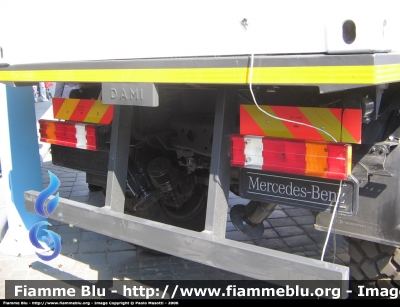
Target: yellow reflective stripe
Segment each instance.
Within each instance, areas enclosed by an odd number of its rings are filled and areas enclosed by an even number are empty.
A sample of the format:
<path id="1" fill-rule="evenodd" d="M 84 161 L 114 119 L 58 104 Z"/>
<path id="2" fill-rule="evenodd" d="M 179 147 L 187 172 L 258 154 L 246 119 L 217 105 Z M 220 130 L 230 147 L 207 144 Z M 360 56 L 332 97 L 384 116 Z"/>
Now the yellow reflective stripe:
<path id="1" fill-rule="evenodd" d="M 342 140 L 340 141 L 344 142 L 353 143 L 358 143 L 359 141 L 358 142 L 343 124 L 342 127 L 342 133 L 341 131 Z"/>
<path id="2" fill-rule="evenodd" d="M 394 81 L 395 80 L 400 80 L 400 64 L 393 64 L 389 65 L 382 65 L 376 66 L 376 75 L 375 84 L 380 84 Z"/>
<path id="3" fill-rule="evenodd" d="M 55 82 L 67 80 L 71 82 L 144 82 L 167 83 L 215 83 L 244 84 L 249 83 L 249 68 L 178 68 L 164 69 L 160 68 L 152 69 L 93 69 L 71 70 L 0 71 L 0 81 L 12 81 L 16 82 L 31 81 L 41 81 L 46 80 Z M 253 83 L 258 84 L 372 84 L 400 81 L 400 64 L 391 65 L 365 66 L 319 66 L 297 67 L 255 67 L 253 71 Z"/>
<path id="4" fill-rule="evenodd" d="M 90 110 L 86 116 L 84 122 L 99 123 L 100 121 L 103 117 L 107 110 L 110 106 L 108 105 L 102 104 L 102 101 L 100 100 L 96 100 L 94 104 L 92 106 Z"/>
<path id="5" fill-rule="evenodd" d="M 322 67 L 274 67 L 254 69 L 253 76 L 253 83 L 267 83 L 290 84 L 356 84 L 369 84 L 374 83 L 374 66 L 324 66 Z"/>
<path id="6" fill-rule="evenodd" d="M 65 99 L 65 100 L 60 108 L 58 112 L 54 117 L 58 119 L 62 119 L 67 120 L 70 118 L 74 111 L 80 100 L 78 99 Z"/>
<path id="7" fill-rule="evenodd" d="M 71 82 L 157 82 L 161 83 L 165 82 L 174 83 L 186 82 L 197 83 L 217 83 L 221 82 L 228 83 L 247 83 L 247 68 L 186 68 L 182 69 L 103 69 L 81 70 L 54 70 L 22 71 L 0 71 L 0 81 L 29 81 L 52 80 L 53 82 L 69 80 Z"/>
<path id="8" fill-rule="evenodd" d="M 273 118 L 260 111 L 259 109 L 252 105 L 242 105 L 265 134 L 267 136 L 275 137 L 292 138 L 294 137 L 285 125 L 283 121 Z M 270 106 L 260 106 L 261 109 L 274 116 L 277 114 L 272 110 Z"/>
<path id="9" fill-rule="evenodd" d="M 298 107 L 301 111 L 306 117 L 308 119 L 312 126 L 319 128 L 327 132 L 335 138 L 337 142 L 341 142 L 341 129 L 342 125 L 340 121 L 336 117 L 328 108 L 316 108 Z M 317 130 L 324 140 L 332 142 L 335 141 L 327 134 Z"/>

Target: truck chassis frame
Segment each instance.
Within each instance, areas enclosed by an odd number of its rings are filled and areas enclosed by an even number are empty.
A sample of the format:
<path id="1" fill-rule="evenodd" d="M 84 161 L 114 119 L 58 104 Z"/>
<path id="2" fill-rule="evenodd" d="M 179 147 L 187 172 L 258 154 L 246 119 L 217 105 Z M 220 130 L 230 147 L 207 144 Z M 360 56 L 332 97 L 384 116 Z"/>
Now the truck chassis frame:
<path id="1" fill-rule="evenodd" d="M 125 161 L 128 153 L 130 126 L 129 119 L 132 113 L 129 106 L 116 105 L 114 111 L 106 193 L 106 203 L 102 209 L 70 200 L 61 198 L 57 208 L 50 218 L 56 220 L 169 254 L 215 267 L 260 280 L 344 280 L 343 290 L 348 289 L 349 267 L 330 263 L 225 239 L 225 233 L 230 175 L 229 154 L 229 137 L 234 120 L 233 103 L 237 88 L 234 82 L 214 81 L 217 88 L 217 103 L 215 109 L 214 129 L 210 170 L 205 228 L 203 232 L 197 232 L 124 214 L 124 186 L 127 170 L 127 162 L 123 165 L 116 161 Z M 312 70 L 314 66 L 321 66 L 333 69 L 338 66 L 338 75 L 345 76 L 345 70 L 341 71 L 341 67 L 346 66 L 355 73 L 358 65 L 365 65 L 362 75 L 356 76 L 359 81 L 352 82 L 349 78 L 340 79 L 336 84 L 329 83 L 328 78 L 316 84 L 314 80 L 303 78 L 298 74 L 288 82 L 256 79 L 255 84 L 272 84 L 320 86 L 320 93 L 359 87 L 377 85 L 375 112 L 379 109 L 379 85 L 398 81 L 400 77 L 398 70 L 400 59 L 400 54 L 363 54 L 361 55 L 333 55 L 283 56 L 260 56 L 255 59 L 255 67 L 267 68 L 284 66 L 291 68 L 301 67 Z M 147 80 L 121 80 L 117 77 L 99 80 L 93 74 L 98 64 L 100 69 L 143 68 L 147 62 L 140 60 L 131 61 L 74 63 L 38 64 L 31 66 L 10 66 L 0 71 L 0 80 L 18 85 L 27 85 L 31 82 L 42 81 L 43 76 L 42 71 L 59 70 L 56 82 L 72 75 L 77 81 L 88 82 L 151 82 Z M 213 58 L 203 58 L 197 63 L 183 59 L 172 59 L 150 61 L 148 67 L 153 68 L 165 63 L 166 67 L 193 68 L 214 67 L 215 63 L 220 63 L 220 68 L 238 66 L 244 68 L 243 73 L 247 72 L 248 56 L 221 58 L 221 62 Z M 34 204 L 39 191 L 25 191 L 25 206 L 28 211 L 34 212 Z M 73 76 L 70 70 L 89 67 L 92 73 Z M 193 77 L 189 77 L 186 83 L 195 83 Z M 239 78 L 237 84 L 242 84 L 243 78 Z M 155 80 L 154 82 L 168 82 L 168 80 Z M 170 82 L 184 83 L 176 80 Z"/>
<path id="2" fill-rule="evenodd" d="M 169 254 L 215 267 L 260 280 L 312 280 L 316 279 L 329 280 L 347 280 L 349 272 L 347 267 L 317 260 L 225 239 L 226 218 L 228 210 L 229 170 L 229 126 L 231 121 L 229 107 L 235 105 L 227 103 L 228 97 L 233 92 L 223 87 L 219 89 L 216 110 L 210 180 L 209 186 L 206 219 L 206 229 L 200 233 L 128 215 L 123 213 L 124 193 L 125 188 L 118 183 L 124 182 L 127 166 L 118 165 L 112 162 L 121 159 L 127 152 L 126 148 L 129 144 L 129 139 L 123 136 L 129 135 L 129 125 L 124 124 L 123 117 L 130 113 L 125 111 L 126 106 L 116 106 L 112 129 L 113 132 L 118 133 L 119 138 L 111 138 L 111 144 L 109 168 L 107 184 L 106 203 L 105 207 L 99 208 L 74 201 L 60 198 L 59 205 L 50 218 L 92 231 Z M 26 209 L 34 213 L 34 204 L 39 193 L 35 191 L 26 191 L 25 196 Z M 253 263 L 262 264 L 254 266 Z"/>

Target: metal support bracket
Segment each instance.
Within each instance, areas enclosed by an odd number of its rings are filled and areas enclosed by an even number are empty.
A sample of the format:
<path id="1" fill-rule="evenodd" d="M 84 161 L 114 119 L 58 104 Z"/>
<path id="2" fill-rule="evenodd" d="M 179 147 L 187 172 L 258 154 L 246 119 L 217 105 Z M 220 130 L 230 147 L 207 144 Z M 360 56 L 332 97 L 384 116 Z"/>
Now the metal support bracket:
<path id="1" fill-rule="evenodd" d="M 360 187 L 364 187 L 368 182 L 369 175 L 374 175 L 391 177 L 393 175 L 385 169 L 385 162 L 391 146 L 396 146 L 399 144 L 396 142 L 387 141 L 383 142 L 377 143 L 370 147 L 367 153 L 361 158 L 353 169 L 352 173 L 354 177 L 358 179 L 360 183 Z"/>
<path id="2" fill-rule="evenodd" d="M 108 168 L 107 182 L 105 206 L 113 211 L 123 213 L 125 201 L 126 183 L 128 164 L 131 127 L 133 111 L 133 107 L 129 106 L 124 106 L 114 105 L 114 116 L 112 124 L 111 146 L 110 148 Z"/>
<path id="3" fill-rule="evenodd" d="M 214 126 L 212 150 L 210 171 L 209 182 L 205 231 L 211 232 L 215 236 L 223 238 L 225 237 L 230 181 L 230 140 L 229 136 L 233 127 L 236 111 L 237 87 L 225 87 L 218 88 L 217 101 L 214 122 Z"/>
<path id="4" fill-rule="evenodd" d="M 372 115 L 372 119 L 375 120 L 379 119 L 378 118 L 380 106 L 384 90 L 388 88 L 388 84 L 381 84 L 376 86 L 375 105 L 374 111 Z"/>

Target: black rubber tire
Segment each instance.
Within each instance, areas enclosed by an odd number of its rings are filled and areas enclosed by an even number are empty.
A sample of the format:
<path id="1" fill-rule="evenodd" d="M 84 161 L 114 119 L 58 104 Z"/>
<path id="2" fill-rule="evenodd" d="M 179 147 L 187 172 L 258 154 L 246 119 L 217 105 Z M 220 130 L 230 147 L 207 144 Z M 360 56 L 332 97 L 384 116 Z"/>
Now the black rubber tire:
<path id="1" fill-rule="evenodd" d="M 400 248 L 352 238 L 348 238 L 349 244 L 349 251 L 350 261 L 349 265 L 351 281 L 350 282 L 351 288 L 353 292 L 353 296 L 356 297 L 359 292 L 359 284 L 369 288 L 375 288 L 379 289 L 384 288 L 388 289 L 393 288 L 400 288 Z M 362 299 L 366 297 L 358 297 Z"/>

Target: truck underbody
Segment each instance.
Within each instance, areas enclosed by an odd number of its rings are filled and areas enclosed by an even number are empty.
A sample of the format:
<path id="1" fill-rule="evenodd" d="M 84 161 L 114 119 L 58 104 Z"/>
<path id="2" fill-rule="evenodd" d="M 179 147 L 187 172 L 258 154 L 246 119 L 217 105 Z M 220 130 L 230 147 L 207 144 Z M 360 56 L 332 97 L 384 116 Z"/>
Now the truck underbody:
<path id="1" fill-rule="evenodd" d="M 160 105 L 156 108 L 132 106 L 127 183 L 125 194 L 126 198 L 124 210 L 138 216 L 197 231 L 203 231 L 205 226 L 205 212 L 213 143 L 215 115 L 218 87 L 206 85 L 167 85 L 163 84 L 158 86 Z M 397 172 L 393 161 L 397 160 L 397 139 L 399 120 L 398 110 L 400 106 L 398 95 L 399 84 L 393 83 L 384 92 L 379 113 L 376 120 L 365 120 L 363 124 L 361 144 L 353 145 L 353 157 L 352 174 L 359 196 L 355 199 L 354 210 L 351 214 L 339 214 L 337 218 L 336 232 L 344 235 L 391 245 L 400 244 L 397 225 L 400 223 L 392 208 L 396 205 L 398 196 L 393 196 L 397 182 L 394 177 Z M 294 106 L 301 107 L 363 108 L 364 98 L 374 96 L 377 87 L 370 86 L 329 93 L 320 93 L 317 86 L 269 86 L 258 86 L 254 93 L 260 105 Z M 52 145 L 53 164 L 76 169 L 87 172 L 87 182 L 93 186 L 102 186 L 106 192 L 110 142 L 112 130 L 110 127 L 103 139 L 102 151 L 95 152 L 77 148 L 70 148 L 58 145 Z M 234 104 L 233 124 L 230 134 L 239 133 L 239 105 L 249 105 L 253 104 L 251 95 L 247 86 L 232 87 L 237 93 L 236 101 L 230 103 Z M 239 169 L 231 166 L 229 190 L 239 196 Z M 330 220 L 331 212 L 317 214 L 317 227 L 326 230 Z M 326 211 L 326 208 L 320 209 L 309 204 L 305 207 L 317 211 Z M 88 98 L 82 90 L 81 99 Z M 94 96 L 99 95 L 101 88 L 97 85 L 98 92 Z M 371 214 L 374 210 L 379 213 Z"/>
<path id="2" fill-rule="evenodd" d="M 114 107 L 112 123 L 97 125 L 97 151 L 52 144 L 53 164 L 87 172 L 87 183 L 93 188 L 102 188 L 106 196 L 105 207 L 99 208 L 63 199 L 49 218 L 69 223 L 141 246 L 213 266 L 257 279 L 272 280 L 343 280 L 343 289 L 348 288 L 349 271 L 347 267 L 258 247 L 225 239 L 225 231 L 229 192 L 251 200 L 246 207 L 232 207 L 231 218 L 238 230 L 253 238 L 260 235 L 259 225 L 269 216 L 277 204 L 305 207 L 315 212 L 317 229 L 330 232 L 333 221 L 336 233 L 349 237 L 351 262 L 350 269 L 351 278 L 376 282 L 383 280 L 392 287 L 397 287 L 400 278 L 399 193 L 398 143 L 400 138 L 400 53 L 364 53 L 360 54 L 325 54 L 238 56 L 54 63 L 10 66 L 0 70 L 0 80 L 19 86 L 43 80 L 54 82 L 70 81 L 81 83 L 81 89 L 71 92 L 70 99 L 99 100 Z M 256 104 L 262 107 L 305 108 L 340 110 L 357 110 L 361 116 L 349 120 L 360 126 L 360 140 L 338 143 L 336 138 L 319 140 L 324 144 L 337 143 L 345 148 L 351 143 L 350 171 L 340 180 L 302 173 L 288 174 L 260 166 L 247 168 L 247 157 L 240 168 L 232 164 L 232 135 L 242 135 L 242 109 Z M 277 188 L 284 197 L 265 195 L 250 197 L 244 186 L 257 177 L 250 177 L 248 168 L 257 176 L 272 178 L 264 186 Z M 33 212 L 38 191 L 26 191 L 25 196 L 26 209 Z M 137 102 L 137 93 L 132 88 L 144 89 L 144 96 L 152 96 L 151 100 Z M 336 128 L 340 136 L 344 136 L 344 125 Z M 309 124 L 320 131 L 328 127 Z M 263 124 L 268 125 L 271 119 L 265 115 Z M 300 181 L 309 182 L 295 190 Z M 315 194 L 325 201 L 317 203 Z M 300 191 L 304 191 L 304 200 L 300 199 Z M 321 189 L 333 185 L 331 191 Z M 256 140 L 266 137 L 260 133 Z M 298 197 L 294 202 L 288 195 Z M 307 186 L 315 189 L 308 193 Z M 281 152 L 284 161 L 286 152 Z"/>

